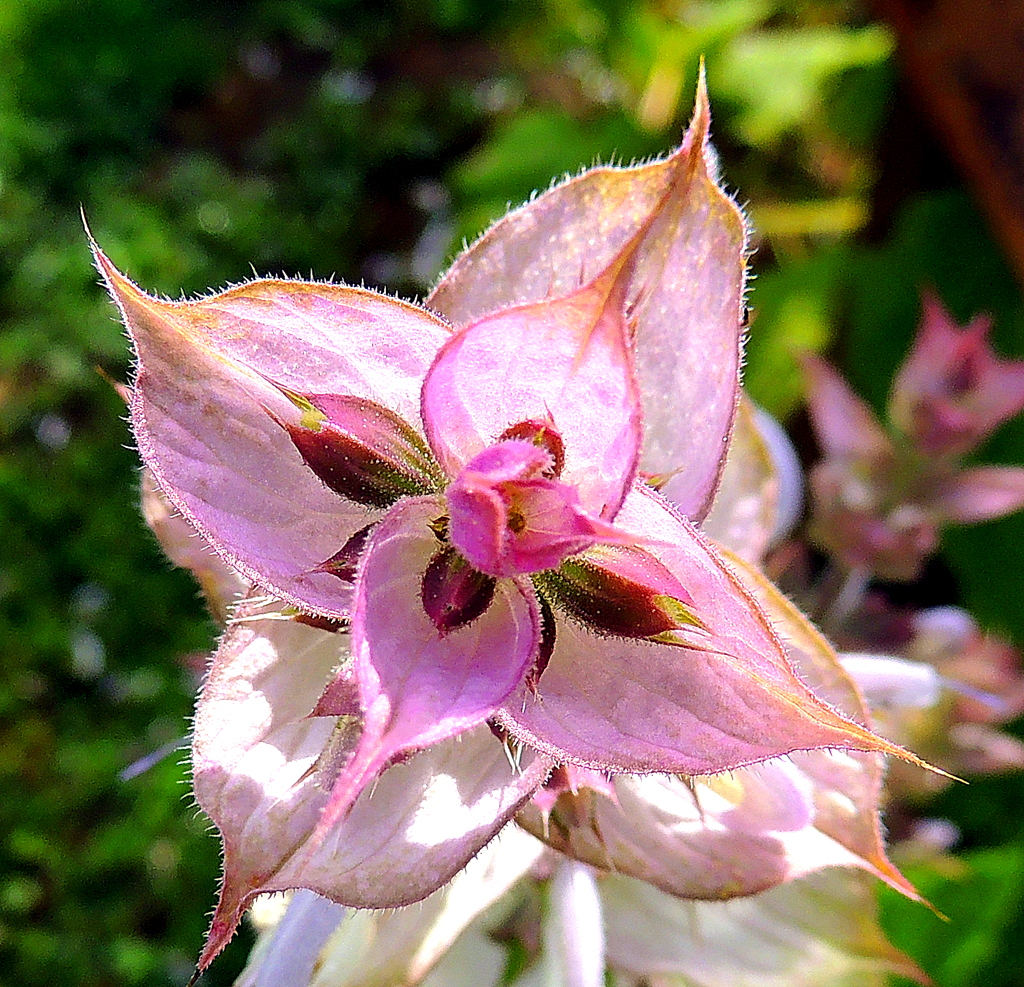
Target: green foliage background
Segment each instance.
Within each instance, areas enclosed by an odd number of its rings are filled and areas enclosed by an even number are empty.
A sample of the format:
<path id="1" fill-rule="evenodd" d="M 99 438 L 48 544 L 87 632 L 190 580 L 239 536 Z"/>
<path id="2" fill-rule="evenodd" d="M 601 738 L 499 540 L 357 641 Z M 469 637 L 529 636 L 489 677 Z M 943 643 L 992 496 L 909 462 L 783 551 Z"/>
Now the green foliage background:
<path id="1" fill-rule="evenodd" d="M 0 985 L 180 985 L 191 971 L 215 892 L 218 845 L 189 803 L 186 771 L 175 754 L 127 781 L 118 773 L 138 759 L 185 736 L 201 659 L 216 637 L 188 577 L 169 567 L 139 519 L 136 467 L 120 399 L 95 368 L 121 381 L 131 373 L 125 341 L 90 265 L 79 209 L 112 259 L 144 287 L 176 297 L 261 274 L 335 276 L 412 296 L 424 293 L 462 239 L 561 173 L 601 160 L 631 161 L 664 151 L 677 140 L 688 114 L 699 55 L 705 54 L 725 180 L 749 206 L 758 235 L 747 382 L 757 400 L 785 418 L 802 400 L 792 354 L 797 348 L 831 349 L 864 394 L 879 406 L 917 320 L 919 288 L 930 284 L 960 318 L 991 310 L 1003 352 L 1024 354 L 1024 322 L 1019 291 L 968 194 L 911 106 L 895 66 L 893 40 L 857 3 L 822 0 L 398 0 L 386 4 L 345 0 L 206 0 L 29 0 L 0 4 L 0 648 Z M 888 930 L 943 986 L 1016 984 L 1024 883 L 1020 777 L 958 788 L 920 811 L 953 819 L 963 829 L 965 869 L 954 874 L 911 873 L 953 922 L 944 926 L 918 906 L 885 897 Z M 1024 521 L 1018 518 L 950 534 L 943 555 L 954 591 L 986 624 L 1024 642 Z M 988 461 L 1024 462 L 1024 425 L 1016 422 L 992 439 Z M 880 151 L 909 126 L 920 165 L 903 178 Z M 231 983 L 249 945 L 244 934 L 206 978 L 210 985 Z"/>

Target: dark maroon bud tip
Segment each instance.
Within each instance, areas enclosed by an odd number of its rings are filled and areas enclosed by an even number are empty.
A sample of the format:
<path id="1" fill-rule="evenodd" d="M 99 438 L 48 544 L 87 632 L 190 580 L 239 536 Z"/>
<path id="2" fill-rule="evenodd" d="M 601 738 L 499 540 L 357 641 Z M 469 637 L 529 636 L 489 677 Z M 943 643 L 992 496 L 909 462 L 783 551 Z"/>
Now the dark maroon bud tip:
<path id="1" fill-rule="evenodd" d="M 564 442 L 550 421 L 530 419 L 515 424 L 506 429 L 499 437 L 499 441 L 510 440 L 518 440 L 532 443 L 548 452 L 552 460 L 551 477 L 556 478 L 560 476 L 564 466 L 565 456 Z"/>
<path id="2" fill-rule="evenodd" d="M 486 611 L 493 599 L 496 582 L 495 578 L 475 570 L 454 548 L 448 547 L 439 550 L 430 561 L 424 573 L 421 589 L 421 597 L 424 609 L 438 630 L 443 635 L 471 623 Z"/>
<path id="3" fill-rule="evenodd" d="M 327 573 L 335 576 L 343 581 L 351 583 L 356 577 L 358 563 L 370 535 L 378 522 L 373 522 L 354 533 L 337 553 L 318 565 L 314 571 Z"/>

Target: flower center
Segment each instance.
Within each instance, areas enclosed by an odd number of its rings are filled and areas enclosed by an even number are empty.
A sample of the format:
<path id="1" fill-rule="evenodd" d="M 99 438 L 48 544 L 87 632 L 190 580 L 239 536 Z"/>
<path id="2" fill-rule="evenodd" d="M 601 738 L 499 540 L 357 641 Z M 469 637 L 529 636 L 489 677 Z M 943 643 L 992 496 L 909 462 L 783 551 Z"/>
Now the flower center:
<path id="1" fill-rule="evenodd" d="M 530 438 L 502 438 L 469 461 L 446 490 L 450 521 L 449 536 L 453 545 L 476 569 L 495 577 L 537 572 L 557 566 L 562 560 L 595 542 L 593 522 L 580 507 L 575 487 L 554 477 L 561 467 L 562 447 L 560 436 L 547 423 L 522 423 L 509 431 L 517 430 Z"/>
<path id="2" fill-rule="evenodd" d="M 527 524 L 525 516 L 519 509 L 512 508 L 508 511 L 507 526 L 512 533 L 517 535 L 522 533 L 525 529 Z"/>

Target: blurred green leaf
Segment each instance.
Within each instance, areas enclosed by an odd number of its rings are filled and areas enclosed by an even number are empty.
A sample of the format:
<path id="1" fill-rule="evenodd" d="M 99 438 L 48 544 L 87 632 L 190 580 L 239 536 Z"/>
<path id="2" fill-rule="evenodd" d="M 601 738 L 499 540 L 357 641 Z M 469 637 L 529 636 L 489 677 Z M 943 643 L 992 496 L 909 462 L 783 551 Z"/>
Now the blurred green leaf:
<path id="1" fill-rule="evenodd" d="M 1015 940 L 1009 930 L 1019 922 L 1024 891 L 1024 851 L 1018 846 L 962 854 L 965 871 L 963 878 L 953 879 L 923 868 L 910 868 L 907 874 L 919 890 L 949 921 L 943 921 L 921 905 L 907 900 L 886 889 L 882 895 L 882 923 L 893 943 L 914 957 L 940 987 L 1010 987 L 1019 983 L 1019 965 L 1015 962 L 1011 977 L 1001 959 L 1007 955 L 1007 945 Z"/>
<path id="2" fill-rule="evenodd" d="M 760 274 L 752 284 L 748 302 L 752 315 L 752 322 L 747 345 L 747 365 L 743 381 L 754 400 L 778 418 L 784 419 L 802 402 L 805 386 L 795 357 L 803 350 L 818 352 L 827 347 L 832 337 L 840 293 L 843 287 L 850 252 L 845 247 L 835 246 L 804 259 L 791 261 L 775 270 Z"/>
<path id="3" fill-rule="evenodd" d="M 881 24 L 858 29 L 825 27 L 766 31 L 738 36 L 723 51 L 717 63 L 715 77 L 716 88 L 742 106 L 736 125 L 739 132 L 749 143 L 759 146 L 770 145 L 820 111 L 827 85 L 846 70 L 877 64 L 888 58 L 893 49 L 893 38 Z"/>

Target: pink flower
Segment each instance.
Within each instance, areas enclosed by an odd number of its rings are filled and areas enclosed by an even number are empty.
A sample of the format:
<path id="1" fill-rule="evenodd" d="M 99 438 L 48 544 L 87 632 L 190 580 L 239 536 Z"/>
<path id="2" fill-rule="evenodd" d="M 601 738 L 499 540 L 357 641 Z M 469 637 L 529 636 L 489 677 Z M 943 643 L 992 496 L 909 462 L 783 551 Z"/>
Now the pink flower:
<path id="1" fill-rule="evenodd" d="M 811 418 L 824 456 L 809 477 L 815 504 L 814 537 L 852 569 L 862 569 L 886 580 L 915 580 L 925 559 L 937 549 L 940 528 L 948 523 L 967 524 L 1001 517 L 1024 507 L 1024 469 L 1005 466 L 961 467 L 960 460 L 998 426 L 1024 408 L 1024 363 L 998 359 L 986 342 L 990 321 L 981 316 L 961 330 L 933 297 L 926 295 L 919 335 L 897 375 L 889 401 L 888 416 L 894 428 L 892 438 L 871 409 L 833 368 L 813 354 L 804 358 Z"/>
<path id="2" fill-rule="evenodd" d="M 257 596 L 244 603 L 217 652 L 197 709 L 194 749 L 195 794 L 225 839 L 225 877 L 202 967 L 225 945 L 247 903 L 259 892 L 304 886 L 353 907 L 394 907 L 421 899 L 447 881 L 532 797 L 557 762 L 614 773 L 707 775 L 796 751 L 830 748 L 901 752 L 817 698 L 793 670 L 765 612 L 697 527 L 716 490 L 737 402 L 744 238 L 743 218 L 714 182 L 706 141 L 708 114 L 703 92 L 683 146 L 666 160 L 635 169 L 594 169 L 503 219 L 457 262 L 422 308 L 368 291 L 330 284 L 260 280 L 196 302 L 170 303 L 143 294 L 96 249 L 97 261 L 137 348 L 131 419 L 143 459 L 170 500 L 232 567 L 315 623 L 343 628 L 343 635 L 311 630 Z M 662 497 L 641 479 L 640 468 L 668 477 Z"/>
<path id="3" fill-rule="evenodd" d="M 923 299 L 922 321 L 917 338 L 895 381 L 890 401 L 890 415 L 895 426 L 929 456 L 957 457 L 971 451 L 998 426 L 1024 409 L 1024 362 L 1000 359 L 986 340 L 993 324 L 988 316 L 977 316 L 965 327 L 958 326 L 936 297 L 926 293 Z"/>

